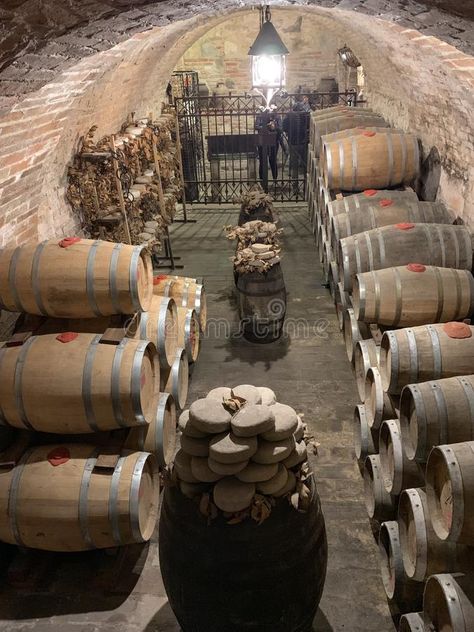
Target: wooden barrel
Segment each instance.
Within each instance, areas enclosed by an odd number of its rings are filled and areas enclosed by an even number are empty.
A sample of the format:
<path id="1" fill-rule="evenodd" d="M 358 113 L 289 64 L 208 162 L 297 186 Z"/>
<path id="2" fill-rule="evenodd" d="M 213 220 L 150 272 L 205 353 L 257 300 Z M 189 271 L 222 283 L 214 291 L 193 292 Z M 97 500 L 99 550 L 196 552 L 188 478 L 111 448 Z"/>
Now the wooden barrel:
<path id="1" fill-rule="evenodd" d="M 353 130 L 358 129 L 362 133 L 367 132 L 367 128 L 371 128 L 382 131 L 390 126 L 383 118 L 383 117 L 372 112 L 362 111 L 355 112 L 349 111 L 342 111 L 333 115 L 314 121 L 314 139 L 313 146 L 315 154 L 318 158 L 322 158 L 321 154 L 326 143 L 337 143 L 342 142 L 347 138 L 356 136 Z M 401 133 L 396 130 L 388 130 L 392 133 Z"/>
<path id="2" fill-rule="evenodd" d="M 364 485 L 364 496 L 365 504 L 369 518 L 380 522 L 396 518 L 398 498 L 385 490 L 379 454 L 368 455 L 364 463 L 363 477 Z"/>
<path id="3" fill-rule="evenodd" d="M 382 524 L 379 532 L 378 543 L 379 558 L 382 581 L 388 600 L 396 605 L 397 609 L 400 613 L 405 613 L 421 609 L 423 598 L 423 584 L 412 580 L 407 577 L 404 571 L 398 526 L 397 521 L 387 521 Z"/>
<path id="4" fill-rule="evenodd" d="M 255 221 L 271 222 L 271 223 L 275 222 L 275 217 L 272 209 L 265 203 L 253 209 L 249 209 L 242 207 L 239 214 L 238 222 L 238 226 L 242 226 L 248 222 Z"/>
<path id="5" fill-rule="evenodd" d="M 366 379 L 369 368 L 373 367 L 378 368 L 380 348 L 378 347 L 373 339 L 369 339 L 365 340 L 359 340 L 356 344 L 354 350 L 354 366 L 356 382 L 361 402 L 365 402 L 366 392 Z"/>
<path id="6" fill-rule="evenodd" d="M 432 630 L 438 632 L 471 632 L 474 628 L 474 581 L 472 575 L 453 575 L 444 573 L 431 576 L 426 583 L 423 602 L 425 630 Z"/>
<path id="7" fill-rule="evenodd" d="M 409 197 L 398 200 L 383 198 L 360 210 L 334 215 L 330 218 L 330 230 L 332 243 L 335 248 L 340 239 L 380 227 L 392 225 L 402 222 L 442 224 L 453 224 L 453 219 L 443 203 L 437 202 L 416 202 Z"/>
<path id="8" fill-rule="evenodd" d="M 340 282 L 338 282 L 334 299 L 335 299 L 335 305 L 336 313 L 340 330 L 342 331 L 344 326 L 344 314 L 345 310 L 352 306 L 351 299 L 349 294 L 343 290 L 343 284 Z"/>
<path id="9" fill-rule="evenodd" d="M 379 441 L 379 452 L 385 488 L 389 493 L 398 495 L 406 488 L 424 486 L 424 472 L 420 465 L 413 461 L 409 461 L 404 453 L 399 421 L 397 418 L 392 420 L 384 420 L 380 428 Z"/>
<path id="10" fill-rule="evenodd" d="M 318 221 L 317 225 L 316 240 L 318 251 L 319 260 L 322 264 L 324 259 L 325 253 L 325 244 L 327 240 L 327 236 L 326 229 L 323 223 Z"/>
<path id="11" fill-rule="evenodd" d="M 417 205 L 419 201 L 414 189 L 407 188 L 402 190 L 372 189 L 368 189 L 360 193 L 349 194 L 329 202 L 326 212 L 329 220 L 340 214 L 351 213 L 361 211 L 369 207 L 377 204 L 383 199 L 393 200 L 397 205 L 406 204 L 412 204 Z"/>
<path id="12" fill-rule="evenodd" d="M 325 239 L 323 246 L 323 259 L 322 263 L 323 273 L 323 282 L 329 286 L 330 281 L 331 269 L 331 261 L 333 261 L 333 257 L 331 243 L 329 239 Z"/>
<path id="13" fill-rule="evenodd" d="M 178 348 L 176 354 L 175 358 L 170 368 L 161 372 L 161 384 L 160 391 L 172 394 L 177 410 L 184 410 L 186 403 L 188 394 L 189 380 L 189 364 L 185 348 Z"/>
<path id="14" fill-rule="evenodd" d="M 333 260 L 329 262 L 328 277 L 328 281 L 329 289 L 330 293 L 334 300 L 336 299 L 337 286 L 339 282 L 338 274 L 339 274 L 337 263 Z"/>
<path id="15" fill-rule="evenodd" d="M 60 241 L 51 240 L 36 244 L 29 243 L 15 248 L 6 248 L 0 251 L 0 307 L 10 311 L 65 318 L 90 318 L 122 313 L 127 314 L 148 309 L 152 294 L 152 266 L 150 258 L 142 247 L 82 238 L 67 238 Z"/>
<path id="16" fill-rule="evenodd" d="M 390 130 L 382 130 L 378 132 L 365 132 L 358 136 L 350 137 L 334 142 L 323 143 L 321 161 L 325 184 L 330 189 L 338 189 L 350 191 L 360 191 L 370 188 L 377 188 L 381 189 L 402 184 L 409 184 L 418 176 L 420 167 L 420 155 L 418 139 L 414 134 L 391 134 Z"/>
<path id="17" fill-rule="evenodd" d="M 316 134 L 318 131 L 317 124 L 325 119 L 329 119 L 338 116 L 342 113 L 374 113 L 370 108 L 358 107 L 353 107 L 345 105 L 338 105 L 329 108 L 325 108 L 321 110 L 312 111 L 310 115 L 310 134 L 309 143 L 311 147 L 314 147 L 316 140 Z"/>
<path id="18" fill-rule="evenodd" d="M 149 311 L 140 314 L 137 328 L 134 337 L 143 340 L 150 340 L 156 345 L 161 367 L 166 369 L 172 364 L 178 347 L 178 310 L 175 302 L 173 298 L 154 295 L 152 298 Z"/>
<path id="19" fill-rule="evenodd" d="M 323 588 L 327 561 L 327 547 L 324 520 L 314 482 L 310 478 L 311 494 L 308 509 L 303 513 L 294 510 L 286 498 L 277 499 L 269 517 L 260 525 L 250 518 L 229 527 L 227 518 L 221 515 L 210 522 L 200 512 L 194 501 L 185 497 L 176 487 L 166 486 L 164 493 L 160 519 L 160 566 L 170 605 L 183 631 L 196 632 L 302 632 L 311 629 Z M 274 581 L 276 574 L 280 581 Z"/>
<path id="20" fill-rule="evenodd" d="M 198 318 L 195 310 L 184 307 L 179 307 L 177 311 L 178 321 L 178 333 L 177 340 L 178 346 L 184 348 L 186 351 L 188 360 L 191 364 L 196 361 L 198 357 L 200 348 L 200 327 Z"/>
<path id="21" fill-rule="evenodd" d="M 425 582 L 431 575 L 442 572 L 468 572 L 473 569 L 474 559 L 474 548 L 450 542 L 443 541 L 438 538 L 431 525 L 426 495 L 424 489 L 413 488 L 402 491 L 399 502 L 398 519 L 401 546 L 404 568 L 408 577 L 417 581 Z"/>
<path id="22" fill-rule="evenodd" d="M 328 189 L 324 182 L 323 178 L 319 176 L 318 193 L 318 208 L 322 219 L 324 223 L 326 220 L 326 209 L 333 199 L 335 195 L 333 191 Z"/>
<path id="23" fill-rule="evenodd" d="M 434 447 L 430 453 L 426 467 L 426 489 L 429 511 L 433 528 L 440 539 L 472 545 L 474 538 L 474 441 L 459 443 Z"/>
<path id="24" fill-rule="evenodd" d="M 154 455 L 157 459 L 158 465 L 163 468 L 167 466 L 172 460 L 174 456 L 176 437 L 176 426 L 177 422 L 176 407 L 172 394 L 166 393 L 160 393 L 157 403 L 156 414 L 148 426 L 133 428 L 129 431 L 124 447 L 131 450 L 145 451 Z"/>
<path id="25" fill-rule="evenodd" d="M 402 391 L 400 402 L 400 421 L 404 445 L 404 449 L 408 459 L 414 459 L 421 463 L 426 463 L 431 449 L 435 446 L 442 444 L 457 443 L 474 440 L 474 374 L 408 385 Z"/>
<path id="26" fill-rule="evenodd" d="M 154 413 L 154 404 L 159 384 L 159 366 L 155 347 L 152 343 L 125 338 L 118 344 L 110 344 L 103 340 L 101 334 L 64 333 L 29 337 L 21 346 L 5 346 L 0 349 L 0 408 L 4 422 L 17 428 L 62 434 L 77 433 L 87 433 L 145 424 L 149 423 Z"/>
<path id="27" fill-rule="evenodd" d="M 352 364 L 354 361 L 354 353 L 356 344 L 360 340 L 371 339 L 370 327 L 367 324 L 358 322 L 355 318 L 354 311 L 352 308 L 348 308 L 344 311 L 343 318 L 343 335 L 348 359 Z"/>
<path id="28" fill-rule="evenodd" d="M 382 385 L 382 381 L 378 367 L 373 366 L 368 369 L 366 374 L 364 403 L 367 419 L 370 427 L 376 429 L 380 427 L 382 421 L 394 419 L 397 417 L 397 409 L 398 403 L 397 399 L 385 392 Z"/>
<path id="29" fill-rule="evenodd" d="M 340 277 L 346 291 L 351 291 L 355 274 L 397 266 L 407 265 L 413 262 L 414 254 L 416 252 L 416 263 L 465 270 L 470 270 L 472 266 L 472 249 L 470 231 L 463 225 L 423 224 L 404 223 L 391 226 L 386 226 L 348 237 L 339 241 L 338 261 L 340 268 Z"/>
<path id="30" fill-rule="evenodd" d="M 423 621 L 423 613 L 406 613 L 401 616 L 399 624 L 398 632 L 425 632 L 425 629 Z"/>
<path id="31" fill-rule="evenodd" d="M 362 463 L 366 461 L 367 456 L 378 453 L 378 433 L 370 428 L 368 424 L 365 412 L 365 409 L 363 405 L 356 405 L 354 412 L 354 426 L 353 430 L 354 434 L 354 447 L 357 460 Z"/>
<path id="32" fill-rule="evenodd" d="M 461 270 L 416 264 L 407 265 L 357 274 L 353 284 L 352 300 L 355 316 L 360 321 L 396 327 L 406 327 L 457 320 L 470 316 L 474 311 L 474 278 L 469 270 Z"/>
<path id="33" fill-rule="evenodd" d="M 237 286 L 239 297 L 239 311 L 243 335 L 247 340 L 258 343 L 268 343 L 276 341 L 282 335 L 286 309 L 286 290 L 283 275 L 280 264 L 276 264 L 265 273 L 253 272 L 238 275 Z"/>
<path id="34" fill-rule="evenodd" d="M 100 448 L 86 444 L 56 444 L 33 447 L 24 454 L 13 468 L 0 470 L 0 540 L 21 546 L 54 551 L 81 551 L 96 548 L 105 548 L 147 541 L 153 533 L 157 518 L 159 491 L 158 467 L 155 458 L 147 452 L 122 451 L 115 455 L 101 454 Z"/>
<path id="35" fill-rule="evenodd" d="M 380 370 L 384 389 L 393 394 L 400 393 L 405 385 L 448 377 L 467 375 L 474 373 L 474 327 L 461 323 L 446 323 L 420 326 L 418 327 L 387 331 L 383 334 L 380 355 Z"/>
<path id="36" fill-rule="evenodd" d="M 207 320 L 207 300 L 205 288 L 203 283 L 199 283 L 192 279 L 185 277 L 170 278 L 166 275 L 159 275 L 154 277 L 153 282 L 153 292 L 158 295 L 170 297 L 174 298 L 178 307 L 186 307 L 189 309 L 195 309 L 197 315 L 199 319 L 201 330 L 205 331 Z"/>

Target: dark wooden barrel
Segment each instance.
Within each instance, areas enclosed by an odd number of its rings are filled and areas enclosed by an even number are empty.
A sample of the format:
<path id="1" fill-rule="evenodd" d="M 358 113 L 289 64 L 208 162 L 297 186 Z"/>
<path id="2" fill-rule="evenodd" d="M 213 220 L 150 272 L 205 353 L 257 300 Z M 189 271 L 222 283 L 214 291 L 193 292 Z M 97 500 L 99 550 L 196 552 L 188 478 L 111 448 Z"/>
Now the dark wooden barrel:
<path id="1" fill-rule="evenodd" d="M 280 264 L 276 264 L 265 273 L 255 272 L 239 274 L 237 280 L 237 286 L 239 297 L 239 313 L 243 335 L 247 340 L 258 343 L 269 343 L 275 341 L 281 337 L 286 311 L 286 290 L 283 275 Z"/>
<path id="2" fill-rule="evenodd" d="M 327 560 L 327 544 L 324 520 L 316 487 L 313 481 L 311 505 L 306 513 L 300 513 L 293 509 L 286 498 L 278 499 L 269 518 L 260 525 L 251 519 L 229 526 L 223 516 L 219 516 L 208 525 L 206 518 L 200 514 L 197 504 L 180 493 L 177 487 L 167 487 L 164 492 L 159 533 L 160 567 L 169 601 L 183 632 L 310 632 L 322 593 L 325 579 Z"/>

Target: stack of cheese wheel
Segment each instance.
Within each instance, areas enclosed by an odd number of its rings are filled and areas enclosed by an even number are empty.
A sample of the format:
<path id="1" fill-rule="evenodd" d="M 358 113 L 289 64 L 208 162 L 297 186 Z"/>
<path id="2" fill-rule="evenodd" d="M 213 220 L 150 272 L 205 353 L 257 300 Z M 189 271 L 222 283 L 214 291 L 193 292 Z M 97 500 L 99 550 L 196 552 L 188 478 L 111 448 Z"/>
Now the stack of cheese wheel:
<path id="1" fill-rule="evenodd" d="M 275 394 L 269 388 L 241 385 L 234 388 L 222 387 L 211 390 L 206 398 L 197 400 L 179 417 L 179 428 L 181 432 L 181 449 L 175 458 L 175 471 L 182 493 L 192 497 L 197 496 L 212 485 L 213 499 L 216 506 L 225 513 L 232 514 L 249 509 L 256 493 L 280 498 L 293 492 L 297 484 L 297 473 L 307 458 L 303 423 L 294 410 L 289 406 L 276 402 Z M 233 415 L 225 402 L 235 398 L 243 405 Z"/>

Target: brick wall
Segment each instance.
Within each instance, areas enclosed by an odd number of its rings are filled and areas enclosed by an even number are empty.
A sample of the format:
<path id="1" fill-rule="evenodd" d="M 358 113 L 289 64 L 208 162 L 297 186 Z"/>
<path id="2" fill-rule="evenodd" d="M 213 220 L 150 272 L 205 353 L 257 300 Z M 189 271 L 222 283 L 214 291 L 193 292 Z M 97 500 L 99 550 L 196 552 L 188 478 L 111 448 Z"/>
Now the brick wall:
<path id="1" fill-rule="evenodd" d="M 231 15 L 228 7 L 240 6 L 241 0 L 227 0 L 220 3 L 219 10 L 196 7 L 192 18 L 185 9 L 175 7 L 175 15 L 167 2 L 156 5 L 156 21 L 165 24 L 159 27 L 142 22 L 142 30 L 124 38 L 122 42 L 91 54 L 54 73 L 54 77 L 38 90 L 30 91 L 30 84 L 25 80 L 25 96 L 17 85 L 14 97 L 4 96 L 0 119 L 0 244 L 16 244 L 28 240 L 76 232 L 76 222 L 64 197 L 67 167 L 81 136 L 94 124 L 99 125 L 98 134 L 116 131 L 129 112 L 133 111 L 142 116 L 159 109 L 170 74 L 187 49 L 210 29 L 229 19 L 235 27 L 250 13 L 243 9 Z M 361 11 L 294 6 L 290 27 L 300 17 L 315 16 L 328 39 L 337 47 L 346 43 L 351 46 L 364 65 L 369 100 L 395 125 L 416 132 L 422 140 L 426 156 L 436 146 L 442 159 L 439 197 L 445 200 L 459 217 L 474 225 L 474 138 L 472 126 L 474 75 L 474 60 L 442 41 L 396 23 L 378 19 Z M 159 13 L 160 6 L 167 6 L 170 12 L 165 19 Z M 79 51 L 77 32 L 68 34 Z M 313 50 L 313 42 L 307 42 L 308 56 Z M 184 11 L 189 19 L 181 19 Z M 255 10 L 251 18 L 258 19 Z"/>
<path id="2" fill-rule="evenodd" d="M 236 94 L 242 94 L 251 89 L 251 69 L 248 51 L 259 31 L 259 17 L 257 13 L 252 13 L 239 19 L 239 28 L 230 20 L 210 30 L 193 45 L 184 55 L 178 64 L 179 70 L 195 70 L 199 72 L 200 81 L 206 83 L 212 94 L 218 82 L 222 81 Z M 322 78 L 336 77 L 337 49 L 334 39 L 323 28 L 317 15 L 311 13 L 304 15 L 282 9 L 273 12 L 273 22 L 290 52 L 287 62 L 287 89 L 294 93 L 300 85 L 309 90 L 318 88 Z"/>

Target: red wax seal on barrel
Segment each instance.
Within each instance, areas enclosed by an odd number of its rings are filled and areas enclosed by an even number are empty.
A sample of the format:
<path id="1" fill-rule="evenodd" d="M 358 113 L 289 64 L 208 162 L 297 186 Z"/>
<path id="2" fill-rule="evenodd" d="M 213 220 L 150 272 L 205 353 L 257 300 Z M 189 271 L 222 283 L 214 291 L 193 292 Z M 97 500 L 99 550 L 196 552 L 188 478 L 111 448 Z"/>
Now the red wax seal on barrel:
<path id="1" fill-rule="evenodd" d="M 167 279 L 167 275 L 158 275 L 153 278 L 153 285 L 157 285 L 161 282 Z"/>
<path id="2" fill-rule="evenodd" d="M 72 332 L 65 332 L 56 336 L 56 340 L 62 343 L 68 343 L 78 338 L 78 333 Z"/>
<path id="3" fill-rule="evenodd" d="M 415 227 L 415 225 L 414 223 L 404 222 L 402 223 L 400 223 L 396 224 L 396 227 L 401 230 L 409 230 Z"/>
<path id="4" fill-rule="evenodd" d="M 376 134 L 376 132 L 367 130 L 363 132 L 362 135 L 368 137 L 374 137 Z"/>
<path id="5" fill-rule="evenodd" d="M 418 263 L 411 263 L 406 266 L 408 270 L 414 272 L 421 273 L 426 271 L 426 266 L 422 264 Z"/>
<path id="6" fill-rule="evenodd" d="M 58 245 L 62 248 L 66 248 L 77 243 L 81 241 L 81 237 L 67 237 L 60 241 Z"/>
<path id="7" fill-rule="evenodd" d="M 447 322 L 443 327 L 444 332 L 451 338 L 460 339 L 468 338 L 472 337 L 472 331 L 470 326 L 465 323 L 461 322 Z"/>
<path id="8" fill-rule="evenodd" d="M 64 446 L 60 446 L 55 448 L 48 453 L 47 458 L 48 462 L 53 466 L 56 467 L 65 463 L 70 459 L 70 453 L 68 449 Z"/>
<path id="9" fill-rule="evenodd" d="M 380 200 L 379 204 L 382 208 L 391 206 L 394 202 L 390 199 L 385 198 L 381 200 Z"/>
<path id="10" fill-rule="evenodd" d="M 378 193 L 379 192 L 375 189 L 368 189 L 363 191 L 363 194 L 368 197 L 372 197 Z"/>

